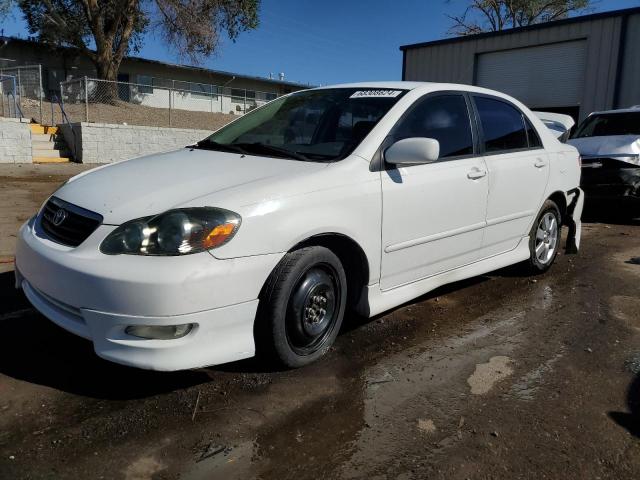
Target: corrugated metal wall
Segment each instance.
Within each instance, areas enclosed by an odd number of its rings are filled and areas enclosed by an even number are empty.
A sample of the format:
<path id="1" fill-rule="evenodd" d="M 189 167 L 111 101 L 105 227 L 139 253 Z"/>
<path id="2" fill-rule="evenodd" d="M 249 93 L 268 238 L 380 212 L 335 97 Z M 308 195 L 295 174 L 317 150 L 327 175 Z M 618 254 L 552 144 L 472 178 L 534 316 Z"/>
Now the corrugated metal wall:
<path id="1" fill-rule="evenodd" d="M 583 39 L 587 40 L 587 52 L 586 75 L 583 90 L 580 94 L 580 115 L 582 119 L 592 111 L 613 108 L 614 102 L 618 64 L 618 58 L 623 21 L 623 16 L 613 16 L 525 30 L 502 35 L 463 39 L 451 42 L 426 46 L 409 47 L 404 51 L 404 80 L 446 82 L 474 84 L 476 79 L 477 59 L 478 54 Z M 628 18 L 628 24 L 626 28 L 627 46 L 624 52 L 623 80 L 618 95 L 620 103 L 627 107 L 630 99 L 637 97 L 640 83 L 640 14 L 634 14 Z"/>
<path id="2" fill-rule="evenodd" d="M 475 81 L 477 85 L 497 90 L 513 96 L 528 105 L 535 108 L 561 107 L 580 104 L 582 100 L 581 93 L 584 87 L 587 53 L 587 45 L 585 40 L 579 40 L 478 54 Z"/>
<path id="3" fill-rule="evenodd" d="M 617 107 L 623 108 L 635 105 L 640 105 L 640 14 L 635 14 L 628 17 L 625 29 L 625 43 L 620 75 L 620 88 L 617 100 Z"/>

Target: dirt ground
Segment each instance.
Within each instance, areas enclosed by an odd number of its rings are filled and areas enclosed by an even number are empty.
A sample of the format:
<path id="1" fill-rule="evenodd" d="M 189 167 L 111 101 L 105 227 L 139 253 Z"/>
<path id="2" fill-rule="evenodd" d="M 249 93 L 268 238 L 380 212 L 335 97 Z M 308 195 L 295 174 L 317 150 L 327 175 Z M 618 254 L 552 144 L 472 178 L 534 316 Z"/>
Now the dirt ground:
<path id="1" fill-rule="evenodd" d="M 96 123 L 121 124 L 163 127 L 201 129 L 206 130 L 217 130 L 238 117 L 232 114 L 228 114 L 179 109 L 155 108 L 117 100 L 113 105 L 105 103 L 89 102 L 89 122 Z M 49 125 L 57 125 L 65 122 L 58 104 L 52 104 L 45 100 L 42 106 L 42 123 Z M 64 108 L 70 122 L 86 122 L 86 105 L 82 103 L 66 103 Z M 39 102 L 28 99 L 23 99 L 22 112 L 24 117 L 40 121 L 40 109 Z"/>
<path id="2" fill-rule="evenodd" d="M 63 331 L 39 315 L 14 288 L 11 259 L 15 230 L 65 178 L 82 166 L 0 167 L 0 251 L 3 269 L 0 282 L 0 478 L 209 479 L 439 479 L 532 478 L 577 479 L 640 479 L 640 221 L 625 217 L 613 221 L 607 213 L 593 212 L 585 225 L 582 251 L 576 256 L 561 255 L 549 273 L 529 279 L 513 267 L 443 288 L 393 311 L 370 320 L 350 318 L 329 355 L 315 365 L 296 371 L 272 371 L 253 360 L 199 370 L 165 374 L 120 367 L 95 357 L 90 343 Z"/>

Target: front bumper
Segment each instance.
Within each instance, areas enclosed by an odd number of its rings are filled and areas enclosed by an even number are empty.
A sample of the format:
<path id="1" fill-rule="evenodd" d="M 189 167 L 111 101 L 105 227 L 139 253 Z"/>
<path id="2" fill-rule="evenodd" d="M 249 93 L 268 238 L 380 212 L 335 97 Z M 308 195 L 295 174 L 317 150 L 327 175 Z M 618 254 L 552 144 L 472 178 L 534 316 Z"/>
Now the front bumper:
<path id="1" fill-rule="evenodd" d="M 16 282 L 36 309 L 62 328 L 92 341 L 97 355 L 122 364 L 153 370 L 179 370 L 223 363 L 253 356 L 255 351 L 253 329 L 260 288 L 283 254 L 265 255 L 225 260 L 216 259 L 207 252 L 179 257 L 108 256 L 100 253 L 98 247 L 101 240 L 115 227 L 101 226 L 78 248 L 68 248 L 55 243 L 40 234 L 33 220 L 20 228 L 16 251 Z M 125 328 L 130 325 L 176 325 L 194 323 L 193 331 L 181 338 L 169 340 L 142 339 L 125 334 Z"/>
<path id="2" fill-rule="evenodd" d="M 583 159 L 581 181 L 581 186 L 585 191 L 590 199 L 622 199 L 630 201 L 628 202 L 640 201 L 640 167 L 634 164 L 613 158 L 588 157 L 590 158 Z"/>

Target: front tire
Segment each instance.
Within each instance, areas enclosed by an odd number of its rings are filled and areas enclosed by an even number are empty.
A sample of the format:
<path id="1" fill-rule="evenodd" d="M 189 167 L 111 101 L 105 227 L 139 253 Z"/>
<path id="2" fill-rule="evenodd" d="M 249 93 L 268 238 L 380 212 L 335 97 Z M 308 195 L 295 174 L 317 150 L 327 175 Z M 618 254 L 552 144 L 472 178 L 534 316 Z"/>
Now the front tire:
<path id="1" fill-rule="evenodd" d="M 555 202 L 551 200 L 547 200 L 543 205 L 541 210 L 533 225 L 529 235 L 529 241 L 530 257 L 527 263 L 530 271 L 535 274 L 546 272 L 552 265 L 557 255 L 560 245 L 561 221 L 560 212 Z"/>
<path id="2" fill-rule="evenodd" d="M 337 256 L 327 248 L 319 246 L 311 246 L 287 253 L 269 277 L 261 295 L 258 315 L 256 321 L 256 345 L 259 354 L 266 355 L 279 364 L 291 368 L 298 368 L 313 362 L 323 356 L 333 344 L 343 321 L 347 296 L 347 281 L 343 266 Z"/>

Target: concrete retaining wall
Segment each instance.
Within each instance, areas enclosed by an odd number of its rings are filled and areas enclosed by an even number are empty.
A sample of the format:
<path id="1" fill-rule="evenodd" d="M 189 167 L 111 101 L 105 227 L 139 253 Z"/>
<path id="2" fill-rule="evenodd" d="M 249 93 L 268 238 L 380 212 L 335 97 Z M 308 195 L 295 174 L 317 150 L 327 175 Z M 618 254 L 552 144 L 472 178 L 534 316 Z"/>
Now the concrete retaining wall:
<path id="1" fill-rule="evenodd" d="M 60 125 L 65 140 L 70 147 L 75 143 L 75 149 L 71 148 L 76 160 L 83 163 L 110 163 L 151 154 L 173 150 L 189 145 L 210 135 L 212 131 L 205 130 L 153 127 L 80 122 L 72 124 L 71 128 L 67 125 Z"/>
<path id="2" fill-rule="evenodd" d="M 28 119 L 8 118 L 0 117 L 0 163 L 32 163 L 32 147 L 31 132 Z"/>

